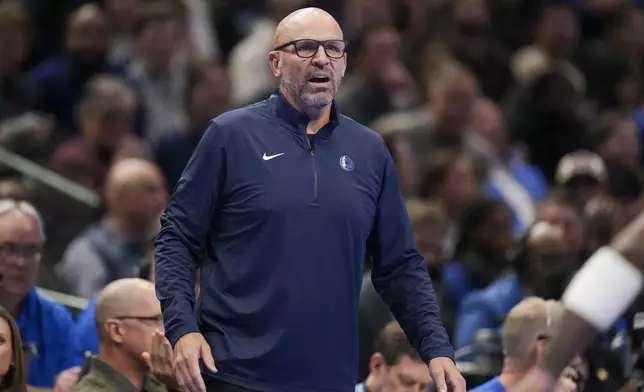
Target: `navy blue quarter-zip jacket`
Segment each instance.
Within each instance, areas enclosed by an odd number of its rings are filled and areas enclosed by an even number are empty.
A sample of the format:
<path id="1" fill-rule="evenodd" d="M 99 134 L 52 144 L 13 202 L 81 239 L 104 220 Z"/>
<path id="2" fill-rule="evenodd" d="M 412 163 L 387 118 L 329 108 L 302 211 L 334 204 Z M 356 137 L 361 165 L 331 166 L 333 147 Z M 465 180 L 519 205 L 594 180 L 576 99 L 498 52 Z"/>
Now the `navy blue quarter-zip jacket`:
<path id="1" fill-rule="evenodd" d="M 162 218 L 162 229 L 156 240 L 156 286 L 165 321 L 166 335 L 173 345 L 184 334 L 201 331 L 211 347 L 219 371 L 214 377 L 253 390 L 272 392 L 349 392 L 354 390 L 358 360 L 357 314 L 364 260 L 367 253 L 374 257 L 373 283 L 424 360 L 454 355 L 439 316 L 439 310 L 424 260 L 415 249 L 415 240 L 390 155 L 380 135 L 333 110 L 332 120 L 314 135 L 307 138 L 308 117 L 294 109 L 278 92 L 265 101 L 214 118 L 185 169 Z M 194 299 L 195 271 L 201 265 L 201 292 L 196 304 Z"/>

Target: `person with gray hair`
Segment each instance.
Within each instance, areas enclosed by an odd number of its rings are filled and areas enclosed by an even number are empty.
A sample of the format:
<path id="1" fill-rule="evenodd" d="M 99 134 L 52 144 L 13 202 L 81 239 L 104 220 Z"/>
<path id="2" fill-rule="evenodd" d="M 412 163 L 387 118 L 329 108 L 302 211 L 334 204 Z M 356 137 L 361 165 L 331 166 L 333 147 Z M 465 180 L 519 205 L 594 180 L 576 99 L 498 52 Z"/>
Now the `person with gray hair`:
<path id="1" fill-rule="evenodd" d="M 75 331 L 75 326 L 70 314 L 63 306 L 40 295 L 34 287 L 45 239 L 45 232 L 42 218 L 34 206 L 27 202 L 2 199 L 0 203 L 0 263 L 4 276 L 0 283 L 0 304 L 10 311 L 16 320 L 24 343 L 25 359 L 28 369 L 27 381 L 29 386 L 39 388 L 53 388 L 58 392 L 66 392 L 70 391 L 80 370 L 79 366 L 83 357 Z"/>
<path id="2" fill-rule="evenodd" d="M 503 370 L 499 376 L 471 390 L 471 392 L 505 392 L 519 382 L 544 354 L 547 346 L 553 334 L 559 327 L 565 309 L 561 303 L 551 300 L 546 300 L 536 297 L 528 297 L 515 306 L 508 314 L 504 323 L 502 333 L 502 342 L 504 358 Z M 577 356 L 570 365 L 563 373 L 556 388 L 557 392 L 570 392 L 578 390 L 577 379 L 578 375 L 574 367 L 579 365 L 581 361 Z"/>

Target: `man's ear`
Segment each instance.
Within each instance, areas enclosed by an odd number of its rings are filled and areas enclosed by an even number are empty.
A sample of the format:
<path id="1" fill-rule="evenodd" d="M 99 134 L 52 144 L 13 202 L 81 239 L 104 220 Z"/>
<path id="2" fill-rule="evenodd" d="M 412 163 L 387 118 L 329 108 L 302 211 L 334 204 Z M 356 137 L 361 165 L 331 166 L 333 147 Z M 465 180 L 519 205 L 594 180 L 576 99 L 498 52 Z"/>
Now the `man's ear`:
<path id="1" fill-rule="evenodd" d="M 382 354 L 377 352 L 371 356 L 369 366 L 369 373 L 372 374 L 376 374 L 381 371 L 386 367 L 386 363 L 384 358 Z"/>
<path id="2" fill-rule="evenodd" d="M 272 72 L 275 77 L 281 77 L 281 56 L 280 52 L 274 51 L 272 51 L 268 53 L 268 59 L 270 67 Z"/>

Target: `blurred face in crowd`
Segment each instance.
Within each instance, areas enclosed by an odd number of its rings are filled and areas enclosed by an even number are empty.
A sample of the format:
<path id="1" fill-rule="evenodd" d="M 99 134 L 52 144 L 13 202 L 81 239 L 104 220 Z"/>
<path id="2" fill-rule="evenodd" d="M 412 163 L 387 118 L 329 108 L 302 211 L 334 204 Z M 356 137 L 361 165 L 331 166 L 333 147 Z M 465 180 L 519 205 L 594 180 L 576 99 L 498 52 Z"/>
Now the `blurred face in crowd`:
<path id="1" fill-rule="evenodd" d="M 108 179 L 106 195 L 109 213 L 113 216 L 124 222 L 143 239 L 149 238 L 149 235 L 158 227 L 158 220 L 165 207 L 168 196 L 164 180 L 159 170 L 154 164 L 138 159 L 127 159 L 117 163 L 112 170 Z"/>
<path id="2" fill-rule="evenodd" d="M 3 11 L 0 9 L 0 60 L 0 78 L 12 76 L 19 72 L 27 54 L 28 39 L 27 35 L 26 26 L 20 22 L 14 21 L 2 21 L 2 15 Z M 15 8 L 17 12 L 25 12 L 20 4 L 12 4 L 6 3 L 0 7 L 5 9 L 10 8 Z"/>
<path id="3" fill-rule="evenodd" d="M 429 266 L 437 266 L 442 262 L 439 258 L 442 253 L 442 248 L 444 227 L 442 225 L 432 224 L 428 224 L 422 222 L 414 225 L 414 229 L 416 240 L 416 245 L 419 252 L 425 259 Z"/>
<path id="4" fill-rule="evenodd" d="M 154 20 L 147 22 L 140 32 L 138 37 L 140 53 L 150 68 L 155 71 L 166 71 L 174 56 L 182 35 L 181 32 L 182 26 L 180 18 Z"/>
<path id="5" fill-rule="evenodd" d="M 152 341 L 153 335 L 156 330 L 163 331 L 164 329 L 161 311 L 160 304 L 156 297 L 153 284 L 145 287 L 141 287 L 131 293 L 130 297 L 132 300 L 123 305 L 118 314 L 106 321 L 106 326 L 110 339 L 131 358 L 141 362 L 141 366 L 145 366 L 142 359 L 142 352 L 148 352 L 152 346 Z"/>
<path id="6" fill-rule="evenodd" d="M 430 384 L 431 380 L 426 364 L 413 358 L 408 355 L 404 355 L 392 366 L 388 366 L 380 353 L 374 353 L 370 362 L 370 373 L 369 377 L 373 379 L 374 385 L 381 386 L 380 392 L 425 392 Z"/>
<path id="7" fill-rule="evenodd" d="M 13 348 L 11 328 L 10 328 L 9 324 L 5 318 L 0 317 L 0 381 L 8 372 L 11 364 L 13 360 Z"/>
<path id="8" fill-rule="evenodd" d="M 562 75 L 557 75 L 548 82 L 545 95 L 546 105 L 551 112 L 563 118 L 572 118 L 576 117 L 581 98 L 579 93 L 575 88 L 571 81 Z"/>
<path id="9" fill-rule="evenodd" d="M 546 201 L 540 205 L 538 209 L 537 220 L 547 222 L 562 229 L 565 242 L 568 246 L 569 251 L 576 257 L 581 249 L 583 241 L 583 224 L 579 213 L 571 206 L 567 204 L 550 201 Z"/>
<path id="10" fill-rule="evenodd" d="M 209 120 L 219 115 L 227 110 L 231 107 L 231 83 L 227 71 L 221 66 L 212 65 L 204 69 L 199 80 L 190 93 L 189 108 L 193 120 L 199 131 L 203 131 L 203 129 Z"/>
<path id="11" fill-rule="evenodd" d="M 114 151 L 122 144 L 123 140 L 133 134 L 134 121 L 133 108 L 128 107 L 121 102 L 111 99 L 106 99 L 105 101 L 88 110 L 83 117 L 83 136 L 93 145 L 101 150 Z"/>
<path id="12" fill-rule="evenodd" d="M 469 77 L 464 75 L 457 78 L 450 83 L 439 81 L 431 89 L 431 109 L 436 119 L 437 129 L 443 136 L 452 137 L 460 137 L 466 129 L 471 123 L 471 116 L 472 110 L 477 94 L 475 81 Z"/>
<path id="13" fill-rule="evenodd" d="M 543 14 L 537 29 L 537 40 L 539 44 L 543 45 L 550 55 L 559 58 L 566 58 L 570 56 L 576 47 L 579 34 L 579 29 L 576 17 L 572 9 L 566 6 L 549 7 Z"/>
<path id="14" fill-rule="evenodd" d="M 482 35 L 487 27 L 489 22 L 489 18 L 487 6 L 484 0 L 458 0 L 453 2 L 454 6 L 453 15 L 461 35 L 465 37 L 477 37 Z"/>
<path id="15" fill-rule="evenodd" d="M 136 9 L 137 9 L 138 0 L 106 0 L 106 8 L 109 15 L 111 24 L 115 26 L 120 31 L 129 31 L 135 26 L 137 19 Z"/>
<path id="16" fill-rule="evenodd" d="M 400 38 L 397 31 L 391 26 L 387 25 L 372 31 L 365 39 L 360 55 L 360 67 L 365 76 L 371 80 L 378 82 L 383 82 L 385 78 L 381 74 L 392 65 L 397 65 L 401 62 L 399 56 Z M 378 58 L 378 62 L 373 60 Z"/>
<path id="17" fill-rule="evenodd" d="M 501 154 L 506 149 L 507 141 L 507 136 L 503 116 L 501 110 L 491 101 L 484 99 L 478 99 L 473 109 L 472 120 L 472 131 L 478 134 L 486 140 L 493 148 L 496 154 Z"/>
<path id="18" fill-rule="evenodd" d="M 94 3 L 82 6 L 69 17 L 68 24 L 66 42 L 68 53 L 74 60 L 83 65 L 102 65 L 104 58 L 107 42 L 107 33 L 105 15 Z"/>
<path id="19" fill-rule="evenodd" d="M 503 207 L 499 207 L 490 214 L 475 234 L 475 240 L 480 246 L 493 255 L 495 255 L 501 260 L 505 260 L 505 255 L 512 245 L 512 223 L 509 211 Z"/>
<path id="20" fill-rule="evenodd" d="M 331 16 L 321 10 L 313 9 L 305 9 L 296 12 L 283 20 L 277 28 L 274 47 L 279 49 L 270 52 L 268 56 L 273 74 L 281 79 L 281 89 L 288 100 L 298 108 L 302 110 L 320 110 L 328 106 L 334 98 L 346 70 L 346 62 L 345 45 L 341 28 Z"/>
<path id="21" fill-rule="evenodd" d="M 444 180 L 439 190 L 440 198 L 448 205 L 455 207 L 454 209 L 459 209 L 466 205 L 476 194 L 478 185 L 472 161 L 467 156 L 461 155 L 456 159 L 447 172 Z"/>
<path id="22" fill-rule="evenodd" d="M 599 153 L 606 164 L 613 166 L 628 168 L 635 168 L 639 166 L 640 158 L 640 143 L 635 123 L 629 119 L 620 121 L 614 126 L 610 135 L 602 144 L 599 148 Z"/>
<path id="23" fill-rule="evenodd" d="M 546 224 L 548 226 L 543 230 L 532 229 L 527 242 L 527 256 L 526 261 L 528 265 L 530 278 L 533 282 L 532 287 L 534 295 L 547 299 L 558 299 L 562 294 L 575 266 L 574 259 L 571 257 L 564 233 L 559 227 Z"/>
<path id="24" fill-rule="evenodd" d="M 0 297 L 4 296 L 15 299 L 20 299 L 25 296 L 34 283 L 38 270 L 43 242 L 36 219 L 19 210 L 11 210 L 0 215 L 0 259 L 4 268 L 4 278 L 0 283 Z"/>

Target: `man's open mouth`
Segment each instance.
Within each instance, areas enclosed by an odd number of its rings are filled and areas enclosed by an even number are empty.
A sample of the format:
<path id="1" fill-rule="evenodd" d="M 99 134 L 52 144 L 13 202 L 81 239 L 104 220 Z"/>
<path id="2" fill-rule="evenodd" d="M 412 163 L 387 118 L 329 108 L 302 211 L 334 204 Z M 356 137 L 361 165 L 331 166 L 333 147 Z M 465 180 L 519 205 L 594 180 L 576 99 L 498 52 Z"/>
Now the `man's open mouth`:
<path id="1" fill-rule="evenodd" d="M 330 81 L 330 78 L 328 77 L 322 76 L 320 77 L 313 77 L 309 79 L 309 82 L 313 83 L 317 83 L 321 84 L 326 83 Z"/>

